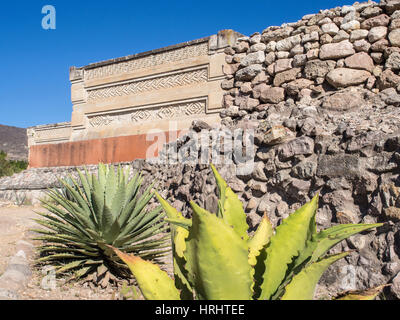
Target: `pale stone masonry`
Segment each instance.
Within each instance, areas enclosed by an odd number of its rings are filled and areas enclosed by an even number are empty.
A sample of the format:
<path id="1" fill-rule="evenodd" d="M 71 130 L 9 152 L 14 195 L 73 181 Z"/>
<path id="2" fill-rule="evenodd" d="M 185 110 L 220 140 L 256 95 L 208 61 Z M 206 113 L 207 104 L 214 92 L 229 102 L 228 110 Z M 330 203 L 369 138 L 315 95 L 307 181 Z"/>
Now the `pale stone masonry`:
<path id="1" fill-rule="evenodd" d="M 219 113 L 223 96 L 221 83 L 224 78 L 223 67 L 225 63 L 224 48 L 235 43 L 240 34 L 232 30 L 224 30 L 212 36 L 138 54 L 91 64 L 80 68 L 70 67 L 71 97 L 73 108 L 71 122 L 37 126 L 28 129 L 29 147 L 41 145 L 144 134 L 151 129 L 158 129 L 169 132 L 169 120 L 177 120 L 177 130 L 188 129 L 193 120 L 200 117 L 210 123 L 216 123 L 220 121 Z"/>
<path id="2" fill-rule="evenodd" d="M 46 125 L 40 125 L 30 128 L 29 127 L 27 131 L 28 137 L 28 145 L 29 147 L 33 145 L 40 144 L 55 143 L 68 142 L 70 138 L 71 134 L 71 122 L 63 122 L 61 123 L 52 124 Z"/>

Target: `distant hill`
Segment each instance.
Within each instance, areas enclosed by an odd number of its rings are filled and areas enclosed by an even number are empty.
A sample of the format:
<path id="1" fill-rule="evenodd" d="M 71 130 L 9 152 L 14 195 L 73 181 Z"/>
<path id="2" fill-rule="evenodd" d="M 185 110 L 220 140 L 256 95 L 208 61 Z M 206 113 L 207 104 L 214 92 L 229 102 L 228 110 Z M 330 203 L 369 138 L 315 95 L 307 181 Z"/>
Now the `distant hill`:
<path id="1" fill-rule="evenodd" d="M 10 126 L 0 125 L 0 150 L 5 151 L 8 155 L 8 159 L 13 160 L 27 160 L 28 158 L 27 132 L 27 130 L 23 128 L 12 127 Z"/>

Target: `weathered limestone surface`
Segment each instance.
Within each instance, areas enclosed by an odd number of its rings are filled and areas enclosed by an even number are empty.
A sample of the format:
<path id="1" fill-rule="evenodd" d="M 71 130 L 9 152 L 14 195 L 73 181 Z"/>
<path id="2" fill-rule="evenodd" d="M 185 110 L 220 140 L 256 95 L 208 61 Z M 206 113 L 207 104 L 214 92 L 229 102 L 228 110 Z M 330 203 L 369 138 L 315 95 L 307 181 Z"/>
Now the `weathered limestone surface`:
<path id="1" fill-rule="evenodd" d="M 226 66 L 224 49 L 229 45 L 233 45 L 239 34 L 231 30 L 224 30 L 213 36 L 147 52 L 92 64 L 80 68 L 70 67 L 71 97 L 73 108 L 71 122 L 30 128 L 28 132 L 31 157 L 31 166 L 42 166 L 46 163 L 53 166 L 75 164 L 76 161 L 69 162 L 65 159 L 48 159 L 49 155 L 58 153 L 55 147 L 49 147 L 45 150 L 36 146 L 102 139 L 145 135 L 151 130 L 158 130 L 164 132 L 188 129 L 193 120 L 201 117 L 212 123 L 218 123 L 220 119 L 218 114 L 223 96 L 221 84 L 224 79 L 223 67 Z M 265 57 L 260 51 L 246 57 L 241 63 L 249 65 L 257 61 L 263 64 Z M 100 160 L 106 161 L 102 155 L 108 152 L 100 147 L 95 152 Z M 79 164 L 90 163 L 89 158 L 81 160 Z M 123 161 L 128 160 L 123 158 L 117 159 L 113 161 Z M 169 121 L 175 122 L 172 129 Z M 118 142 L 115 147 L 121 149 Z M 138 148 L 146 148 L 139 144 Z M 135 159 L 132 153 L 131 160 Z M 66 152 L 71 154 L 72 150 Z"/>

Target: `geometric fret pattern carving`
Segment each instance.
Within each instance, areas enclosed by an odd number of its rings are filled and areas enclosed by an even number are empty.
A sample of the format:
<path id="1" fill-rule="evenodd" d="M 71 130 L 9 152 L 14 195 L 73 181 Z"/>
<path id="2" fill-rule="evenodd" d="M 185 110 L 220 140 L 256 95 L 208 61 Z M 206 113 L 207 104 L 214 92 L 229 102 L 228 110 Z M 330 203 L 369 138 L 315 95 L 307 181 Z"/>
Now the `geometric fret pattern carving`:
<path id="1" fill-rule="evenodd" d="M 206 68 L 195 70 L 169 75 L 159 77 L 145 80 L 140 80 L 122 84 L 88 91 L 88 100 L 89 102 L 102 100 L 113 97 L 135 94 L 149 91 L 176 87 L 194 83 L 207 82 L 208 73 Z"/>
<path id="2" fill-rule="evenodd" d="M 133 112 L 130 117 L 132 122 L 138 122 L 152 120 L 175 119 L 187 116 L 197 115 L 205 113 L 205 101 L 197 101 L 195 102 L 191 102 L 178 104 L 165 107 L 161 107 L 160 109 L 140 110 Z"/>
<path id="3" fill-rule="evenodd" d="M 191 45 L 176 49 L 170 50 L 165 52 L 157 53 L 140 58 L 133 59 L 128 61 L 116 63 L 91 69 L 85 70 L 85 78 L 86 80 L 103 78 L 109 76 L 116 75 L 133 71 L 143 68 L 160 65 L 165 63 L 178 61 L 193 57 L 203 56 L 208 54 L 208 42 L 192 45 Z"/>
<path id="4" fill-rule="evenodd" d="M 197 115 L 205 114 L 206 103 L 204 99 L 199 101 L 196 101 L 180 103 L 158 107 L 149 108 L 114 114 L 100 115 L 89 117 L 89 122 L 92 127 L 98 127 L 105 126 L 116 123 L 119 125 L 123 125 L 157 120 L 170 120 Z"/>
<path id="5" fill-rule="evenodd" d="M 102 126 L 107 125 L 113 122 L 113 120 L 115 120 L 112 116 L 108 115 L 98 115 L 100 116 L 95 116 L 91 118 L 90 119 L 90 124 L 94 127 Z"/>

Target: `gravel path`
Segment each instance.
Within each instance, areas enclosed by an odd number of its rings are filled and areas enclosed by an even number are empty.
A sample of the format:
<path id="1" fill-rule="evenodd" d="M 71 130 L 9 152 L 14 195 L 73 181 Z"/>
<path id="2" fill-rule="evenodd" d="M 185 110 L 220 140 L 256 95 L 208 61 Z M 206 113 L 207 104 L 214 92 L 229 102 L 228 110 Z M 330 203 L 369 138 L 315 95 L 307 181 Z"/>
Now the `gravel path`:
<path id="1" fill-rule="evenodd" d="M 35 227 L 35 222 L 31 220 L 35 215 L 32 207 L 0 207 L 0 275 L 5 272 L 9 259 L 16 253 L 15 251 L 17 242 L 27 238 L 29 228 Z"/>

